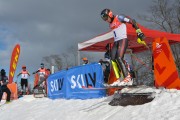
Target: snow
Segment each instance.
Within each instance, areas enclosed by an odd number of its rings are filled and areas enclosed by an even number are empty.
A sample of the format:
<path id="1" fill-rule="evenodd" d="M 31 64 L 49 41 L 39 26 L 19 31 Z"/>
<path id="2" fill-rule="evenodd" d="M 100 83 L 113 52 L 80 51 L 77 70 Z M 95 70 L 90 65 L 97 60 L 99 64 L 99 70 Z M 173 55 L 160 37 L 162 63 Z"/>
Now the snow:
<path id="1" fill-rule="evenodd" d="M 163 89 L 147 88 L 140 90 L 148 92 L 153 90 L 155 93 L 155 97 L 153 101 L 142 105 L 131 106 L 131 105 L 125 107 L 119 106 L 111 106 L 107 104 L 112 100 L 113 96 L 103 97 L 105 98 L 91 99 L 86 100 L 74 99 L 70 99 L 68 100 L 64 99 L 60 99 L 52 100 L 48 98 L 35 98 L 31 95 L 28 95 L 21 98 L 13 101 L 9 104 L 2 105 L 0 108 L 0 120 L 180 120 L 180 91 L 173 89 Z"/>

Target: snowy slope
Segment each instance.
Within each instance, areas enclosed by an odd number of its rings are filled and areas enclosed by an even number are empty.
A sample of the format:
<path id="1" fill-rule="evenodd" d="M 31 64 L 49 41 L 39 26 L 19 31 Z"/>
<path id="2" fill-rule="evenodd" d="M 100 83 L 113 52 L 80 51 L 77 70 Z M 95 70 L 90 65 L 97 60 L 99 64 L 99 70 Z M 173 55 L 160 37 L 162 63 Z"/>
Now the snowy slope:
<path id="1" fill-rule="evenodd" d="M 4 105 L 0 107 L 0 120 L 180 120 L 180 91 L 174 90 L 175 89 L 169 90 L 161 89 L 154 89 L 156 98 L 152 102 L 142 105 L 122 107 L 123 106 L 111 106 L 107 104 L 112 100 L 112 96 L 98 99 L 78 100 L 67 100 L 63 99 L 53 100 L 46 98 L 33 98 L 33 96 L 29 95 L 14 101 L 12 103 Z"/>

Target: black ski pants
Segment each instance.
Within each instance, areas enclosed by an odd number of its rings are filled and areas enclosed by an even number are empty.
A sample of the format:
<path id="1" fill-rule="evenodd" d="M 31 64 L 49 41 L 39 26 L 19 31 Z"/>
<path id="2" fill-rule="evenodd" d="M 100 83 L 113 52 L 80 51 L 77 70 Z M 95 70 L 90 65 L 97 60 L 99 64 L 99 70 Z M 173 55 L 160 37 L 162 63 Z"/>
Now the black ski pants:
<path id="1" fill-rule="evenodd" d="M 118 66 L 120 70 L 122 70 L 123 75 L 125 78 L 128 74 L 128 71 L 126 67 L 125 66 L 124 61 L 123 63 L 124 59 L 123 61 L 124 55 L 128 46 L 128 39 L 123 39 L 121 40 L 115 41 L 112 48 L 111 53 L 111 60 L 116 61 L 118 62 Z"/>
<path id="2" fill-rule="evenodd" d="M 7 100 L 9 103 L 10 99 L 11 93 L 8 87 L 6 86 L 8 85 L 3 85 L 2 87 L 1 85 L 0 96 L 0 102 L 1 100 L 4 92 L 8 93 L 7 94 L 6 102 Z"/>

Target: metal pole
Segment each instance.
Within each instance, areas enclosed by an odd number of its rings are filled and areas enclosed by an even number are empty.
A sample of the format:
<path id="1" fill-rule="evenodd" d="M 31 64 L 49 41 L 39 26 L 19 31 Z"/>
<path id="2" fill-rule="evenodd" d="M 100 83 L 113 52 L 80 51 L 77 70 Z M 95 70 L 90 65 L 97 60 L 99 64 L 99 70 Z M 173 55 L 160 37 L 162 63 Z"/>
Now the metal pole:
<path id="1" fill-rule="evenodd" d="M 76 51 L 78 52 L 78 67 L 80 64 L 80 51 Z"/>
<path id="2" fill-rule="evenodd" d="M 54 66 L 51 66 L 51 72 L 53 75 L 54 71 Z"/>

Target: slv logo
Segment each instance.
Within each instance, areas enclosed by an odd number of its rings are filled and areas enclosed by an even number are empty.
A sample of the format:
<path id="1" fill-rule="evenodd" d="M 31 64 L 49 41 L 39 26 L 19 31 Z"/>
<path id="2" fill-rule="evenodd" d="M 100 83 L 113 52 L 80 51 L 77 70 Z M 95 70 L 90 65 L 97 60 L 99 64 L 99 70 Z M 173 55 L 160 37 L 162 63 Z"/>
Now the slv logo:
<path id="1" fill-rule="evenodd" d="M 72 82 L 71 87 L 73 89 L 77 88 L 75 87 L 82 88 L 82 86 L 86 86 L 86 87 L 93 84 L 93 86 L 94 88 L 96 84 L 96 73 L 94 72 L 92 76 L 90 73 L 84 74 L 78 74 L 77 76 L 73 75 L 71 77 L 71 84 Z M 92 84 L 90 84 L 91 82 Z"/>
<path id="2" fill-rule="evenodd" d="M 156 53 L 160 53 L 162 50 L 162 44 L 158 43 L 156 43 Z"/>
<path id="3" fill-rule="evenodd" d="M 51 92 L 58 91 L 60 91 L 61 90 L 63 86 L 64 78 L 60 78 L 62 79 L 57 79 L 50 82 L 51 90 Z"/>
<path id="4" fill-rule="evenodd" d="M 162 45 L 158 43 L 156 43 L 156 49 L 161 48 Z"/>

